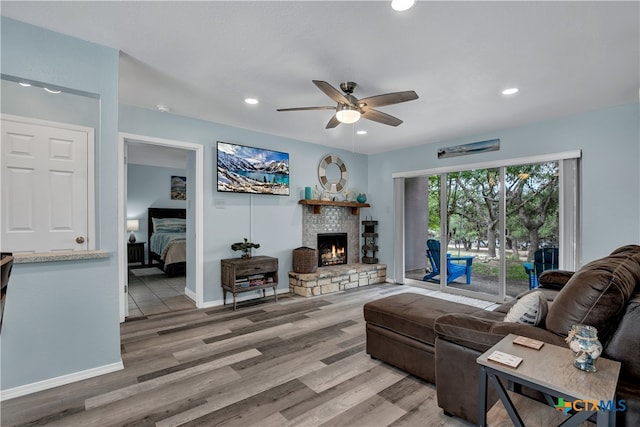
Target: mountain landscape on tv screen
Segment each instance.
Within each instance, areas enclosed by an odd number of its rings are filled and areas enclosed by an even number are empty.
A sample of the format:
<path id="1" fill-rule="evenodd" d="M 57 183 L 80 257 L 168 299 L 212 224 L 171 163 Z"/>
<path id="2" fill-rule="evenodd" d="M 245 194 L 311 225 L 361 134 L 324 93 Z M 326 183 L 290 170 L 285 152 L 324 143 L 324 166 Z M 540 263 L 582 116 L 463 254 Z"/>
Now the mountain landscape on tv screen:
<path id="1" fill-rule="evenodd" d="M 232 144 L 218 143 L 217 164 L 217 187 L 218 191 L 262 194 L 289 195 L 289 163 L 287 154 L 283 153 Z"/>

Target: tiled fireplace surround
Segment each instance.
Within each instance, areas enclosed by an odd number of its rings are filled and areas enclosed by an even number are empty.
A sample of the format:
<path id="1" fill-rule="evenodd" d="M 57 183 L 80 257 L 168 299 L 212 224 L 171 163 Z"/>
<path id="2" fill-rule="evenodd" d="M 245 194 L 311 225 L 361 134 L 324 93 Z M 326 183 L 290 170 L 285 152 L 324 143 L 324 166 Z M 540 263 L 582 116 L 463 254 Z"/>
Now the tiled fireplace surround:
<path id="1" fill-rule="evenodd" d="M 386 281 L 386 264 L 359 264 L 360 250 L 360 220 L 359 215 L 353 215 L 351 208 L 340 206 L 322 206 L 319 214 L 314 214 L 314 207 L 303 205 L 302 232 L 302 245 L 306 247 L 317 248 L 317 233 L 347 233 L 347 248 L 348 264 L 328 267 L 319 267 L 315 273 L 301 273 L 289 272 L 289 286 L 291 292 L 306 297 L 341 291 L 352 288 Z"/>
<path id="2" fill-rule="evenodd" d="M 302 244 L 306 247 L 317 248 L 317 234 L 322 233 L 347 233 L 347 260 L 348 264 L 359 263 L 359 215 L 353 215 L 349 208 L 337 206 L 322 206 L 320 214 L 313 214 L 313 206 L 302 206 L 303 210 L 302 229 Z"/>

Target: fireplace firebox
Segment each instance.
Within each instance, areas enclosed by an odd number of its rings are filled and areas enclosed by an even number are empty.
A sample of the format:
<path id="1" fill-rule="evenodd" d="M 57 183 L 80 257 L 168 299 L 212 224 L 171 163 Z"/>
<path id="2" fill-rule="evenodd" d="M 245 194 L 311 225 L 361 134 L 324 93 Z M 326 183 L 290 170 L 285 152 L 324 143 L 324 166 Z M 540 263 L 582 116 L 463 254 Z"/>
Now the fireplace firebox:
<path id="1" fill-rule="evenodd" d="M 318 267 L 347 264 L 347 233 L 319 233 L 317 236 L 318 260 Z"/>

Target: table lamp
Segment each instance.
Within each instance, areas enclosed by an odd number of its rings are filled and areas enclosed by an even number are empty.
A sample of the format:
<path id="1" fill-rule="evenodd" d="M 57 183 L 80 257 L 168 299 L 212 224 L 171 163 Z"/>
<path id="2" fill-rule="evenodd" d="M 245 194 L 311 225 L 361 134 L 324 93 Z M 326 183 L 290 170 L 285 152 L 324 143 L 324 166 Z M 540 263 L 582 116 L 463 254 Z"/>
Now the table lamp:
<path id="1" fill-rule="evenodd" d="M 130 231 L 131 233 L 129 237 L 129 241 L 130 243 L 134 243 L 136 242 L 136 238 L 134 232 L 139 230 L 139 220 L 137 219 L 129 219 L 131 220 L 127 220 L 127 231 Z"/>

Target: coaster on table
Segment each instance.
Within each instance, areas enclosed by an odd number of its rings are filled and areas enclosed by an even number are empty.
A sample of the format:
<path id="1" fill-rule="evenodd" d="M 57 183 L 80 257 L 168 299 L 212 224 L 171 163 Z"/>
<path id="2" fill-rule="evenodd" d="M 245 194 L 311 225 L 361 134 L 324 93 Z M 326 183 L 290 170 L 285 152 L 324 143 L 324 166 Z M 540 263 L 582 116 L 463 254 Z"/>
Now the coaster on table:
<path id="1" fill-rule="evenodd" d="M 488 361 L 489 360 L 508 366 L 513 368 L 517 368 L 523 359 L 520 357 L 512 355 L 496 350 L 488 357 Z"/>
<path id="2" fill-rule="evenodd" d="M 522 336 L 517 336 L 513 341 L 514 344 L 516 344 L 538 350 L 544 345 L 544 341 L 537 340 L 530 338 Z"/>

